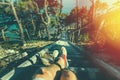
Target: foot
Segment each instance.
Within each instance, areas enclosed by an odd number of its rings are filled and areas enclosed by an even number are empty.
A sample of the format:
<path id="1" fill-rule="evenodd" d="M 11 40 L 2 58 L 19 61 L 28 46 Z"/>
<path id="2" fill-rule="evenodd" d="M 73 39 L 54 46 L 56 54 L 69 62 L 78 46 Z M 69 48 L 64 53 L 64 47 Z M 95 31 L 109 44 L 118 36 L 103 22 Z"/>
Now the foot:
<path id="1" fill-rule="evenodd" d="M 65 68 L 68 68 L 69 65 L 67 59 L 67 51 L 65 47 L 62 47 L 61 49 L 62 53 L 61 57 L 65 60 L 64 61 Z"/>

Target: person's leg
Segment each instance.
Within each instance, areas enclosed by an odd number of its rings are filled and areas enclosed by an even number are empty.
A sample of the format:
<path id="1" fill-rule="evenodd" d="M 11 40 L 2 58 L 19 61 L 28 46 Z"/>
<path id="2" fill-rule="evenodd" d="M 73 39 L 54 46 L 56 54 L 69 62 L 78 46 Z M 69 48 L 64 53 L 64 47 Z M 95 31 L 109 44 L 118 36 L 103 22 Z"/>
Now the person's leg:
<path id="1" fill-rule="evenodd" d="M 54 80 L 54 79 L 56 75 L 57 71 L 60 71 L 60 69 L 65 67 L 64 64 L 64 59 L 60 57 L 57 62 L 57 63 L 50 65 L 51 66 L 41 68 L 42 74 L 35 74 L 33 78 L 33 80 L 36 80 L 36 78 L 39 80 L 38 78 L 41 78 L 41 80 L 43 79 L 44 80 Z M 58 67 L 58 65 L 59 65 L 59 66 Z"/>
<path id="2" fill-rule="evenodd" d="M 73 71 L 67 70 L 63 70 L 61 75 L 60 80 L 77 80 L 77 78 L 75 74 L 76 73 L 71 72 Z M 66 65 L 65 69 L 66 68 L 69 66 L 67 59 L 67 52 L 65 48 L 63 47 L 61 48 L 62 52 L 65 52 L 63 53 L 64 59 L 65 62 L 64 62 Z"/>
<path id="3" fill-rule="evenodd" d="M 67 70 L 63 70 L 61 75 L 60 80 L 77 80 L 77 78 L 75 74 L 76 73 L 71 72 L 73 71 Z"/>
<path id="4" fill-rule="evenodd" d="M 36 79 L 41 80 L 54 80 L 54 79 L 56 75 L 57 71 L 59 71 L 64 68 L 66 67 L 66 65 L 67 61 L 66 63 L 67 59 L 66 56 L 67 58 L 67 52 L 66 54 L 65 49 L 63 46 L 61 49 L 63 48 L 65 50 L 62 50 L 62 52 L 63 54 L 59 57 L 57 62 L 55 64 L 49 65 L 51 66 L 41 68 L 42 74 L 35 74 L 33 78 L 33 80 L 38 80 Z"/>

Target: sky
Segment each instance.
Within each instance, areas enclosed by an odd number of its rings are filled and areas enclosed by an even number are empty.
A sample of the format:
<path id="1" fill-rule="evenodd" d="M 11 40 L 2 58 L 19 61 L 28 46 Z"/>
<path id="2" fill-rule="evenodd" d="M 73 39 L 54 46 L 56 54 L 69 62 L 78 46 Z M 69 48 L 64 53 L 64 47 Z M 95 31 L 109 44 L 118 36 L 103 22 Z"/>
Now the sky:
<path id="1" fill-rule="evenodd" d="M 74 8 L 76 6 L 75 3 L 76 5 L 76 0 L 63 0 L 63 12 L 65 12 L 69 13 L 73 7 Z M 87 6 L 88 10 L 91 5 L 91 2 L 88 0 L 79 0 L 79 3 L 78 3 L 80 7 L 83 6 Z M 109 3 L 107 4 L 111 6 L 112 4 L 113 3 L 119 0 L 101 0 L 99 1 L 104 2 Z"/>
<path id="2" fill-rule="evenodd" d="M 70 13 L 71 9 L 73 9 L 76 5 L 76 0 L 63 0 L 63 7 L 62 12 L 69 13 Z M 78 3 L 80 7 L 83 6 L 87 6 L 88 10 L 90 8 L 91 4 L 90 0 L 77 0 L 80 2 Z M 119 0 L 99 0 L 103 2 L 107 2 L 109 6 L 110 5 L 111 7 L 111 4 Z M 14 0 L 12 1 L 16 1 L 18 0 Z"/>

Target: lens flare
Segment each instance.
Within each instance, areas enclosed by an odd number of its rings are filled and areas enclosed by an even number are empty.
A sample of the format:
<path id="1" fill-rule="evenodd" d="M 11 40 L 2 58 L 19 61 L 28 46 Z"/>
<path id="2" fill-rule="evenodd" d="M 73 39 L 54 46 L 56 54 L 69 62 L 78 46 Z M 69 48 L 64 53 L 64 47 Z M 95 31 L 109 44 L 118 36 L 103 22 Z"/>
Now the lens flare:
<path id="1" fill-rule="evenodd" d="M 119 10 L 115 10 L 106 14 L 104 18 L 105 19 L 104 28 L 103 28 L 106 38 L 107 36 L 107 41 L 114 46 L 119 47 L 120 49 L 120 10 L 118 9 Z"/>

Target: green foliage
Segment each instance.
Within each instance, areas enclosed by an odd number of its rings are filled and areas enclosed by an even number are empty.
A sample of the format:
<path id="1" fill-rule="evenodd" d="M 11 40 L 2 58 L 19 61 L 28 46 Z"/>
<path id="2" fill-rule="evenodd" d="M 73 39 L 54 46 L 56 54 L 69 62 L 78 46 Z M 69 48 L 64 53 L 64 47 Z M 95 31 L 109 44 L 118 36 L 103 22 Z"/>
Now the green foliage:
<path id="1" fill-rule="evenodd" d="M 0 14 L 12 14 L 11 7 L 12 6 L 6 5 L 0 5 Z"/>
<path id="2" fill-rule="evenodd" d="M 8 6 L 4 8 L 4 11 L 9 14 L 12 13 L 11 8 L 12 7 Z"/>
<path id="3" fill-rule="evenodd" d="M 77 7 L 76 7 L 71 10 L 70 15 L 67 16 L 69 17 L 67 17 L 65 22 L 69 24 L 68 25 L 72 23 L 76 23 L 77 21 L 77 17 L 79 22 L 81 21 L 80 25 L 81 23 L 83 24 L 85 23 L 83 22 L 82 22 L 83 20 L 84 19 L 88 20 L 87 19 L 88 15 L 88 11 L 86 7 L 81 7 L 83 8 Z"/>
<path id="4" fill-rule="evenodd" d="M 20 31 L 21 31 L 23 31 L 23 36 L 27 36 L 26 35 L 30 37 L 30 39 L 37 39 L 36 36 L 45 36 L 43 35 L 48 33 L 47 32 L 46 26 L 50 28 L 55 27 L 57 29 L 61 29 L 57 27 L 62 27 L 60 26 L 64 24 L 60 22 L 60 18 L 61 20 L 65 18 L 66 18 L 66 14 L 61 14 L 62 6 L 61 2 L 60 2 L 56 0 L 47 0 L 48 5 L 47 3 L 46 6 L 47 4 L 47 8 L 45 8 L 44 1 L 46 0 L 19 0 L 13 3 L 13 6 L 12 8 L 10 3 L 9 5 L 10 0 L 8 3 L 7 1 L 8 5 L 6 5 L 6 1 L 5 0 L 5 4 L 0 5 L 0 13 L 3 14 L 5 13 L 5 18 L 8 17 L 10 17 L 9 21 L 8 22 L 8 23 L 12 21 L 17 21 L 15 20 L 10 20 L 12 19 L 16 19 L 13 12 L 14 11 L 16 12 L 16 15 L 18 18 L 19 19 L 18 22 L 18 24 L 20 20 L 21 25 L 22 24 L 25 24 L 23 25 L 22 26 L 23 30 L 20 30 L 19 31 L 18 33 L 21 37 L 21 35 Z M 32 25 L 32 19 L 33 21 L 35 25 L 35 26 Z M 33 26 L 34 28 L 34 32 L 35 32 L 34 34 L 36 35 L 33 35 Z M 44 21 L 48 24 L 49 25 L 45 25 Z M 29 38 L 27 37 L 22 37 L 27 39 Z M 11 9 L 13 8 L 16 10 L 13 10 Z M 10 23 L 12 24 L 16 23 L 14 22 L 15 23 Z M 41 10 L 42 12 L 42 13 L 40 12 Z M 12 14 L 10 15 L 7 14 Z M 49 29 L 48 30 L 50 33 Z M 43 20 L 42 18 L 43 16 Z M 22 28 L 18 28 L 20 29 Z M 10 32 L 12 32 L 11 30 Z M 49 15 L 46 15 L 47 14 Z"/>
<path id="5" fill-rule="evenodd" d="M 58 23 L 55 17 L 52 17 L 51 20 L 51 27 L 57 27 Z"/>
<path id="6" fill-rule="evenodd" d="M 1 47 L 5 49 L 16 49 L 16 50 L 20 48 L 19 44 L 15 43 L 17 44 L 12 44 L 8 42 L 6 42 L 6 44 L 5 42 L 3 46 L 3 43 L 0 43 Z"/>
<path id="7" fill-rule="evenodd" d="M 88 33 L 87 33 L 80 35 L 78 39 L 80 42 L 85 42 L 89 41 L 89 37 Z"/>
<path id="8" fill-rule="evenodd" d="M 32 10 L 32 11 L 36 10 L 36 7 L 33 1 L 31 0 L 20 0 L 17 4 L 17 10 L 20 11 L 26 12 L 27 11 Z"/>

